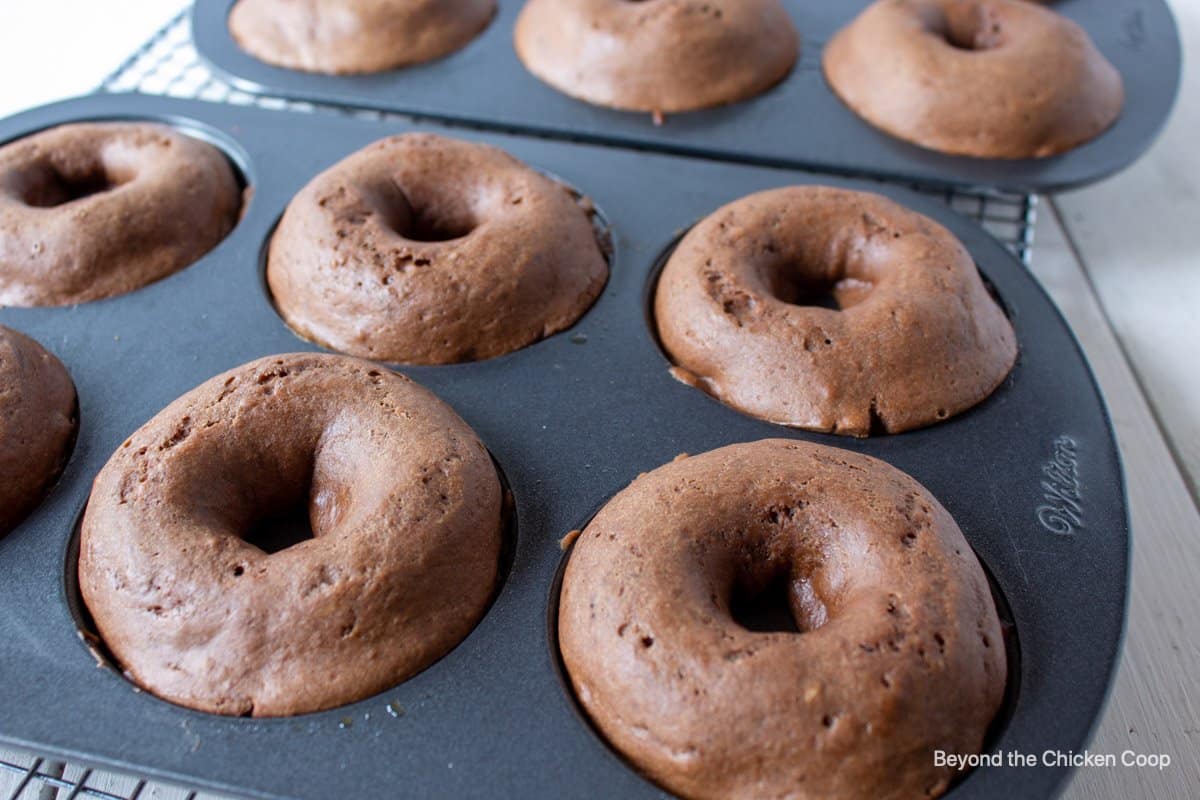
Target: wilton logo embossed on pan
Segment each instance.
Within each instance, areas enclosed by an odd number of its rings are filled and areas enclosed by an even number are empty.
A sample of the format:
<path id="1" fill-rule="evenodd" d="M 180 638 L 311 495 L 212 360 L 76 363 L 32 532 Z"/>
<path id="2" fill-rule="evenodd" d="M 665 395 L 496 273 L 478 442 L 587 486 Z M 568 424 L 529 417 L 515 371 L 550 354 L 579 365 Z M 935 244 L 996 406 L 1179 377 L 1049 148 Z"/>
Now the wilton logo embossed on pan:
<path id="1" fill-rule="evenodd" d="M 1046 530 L 1059 535 L 1073 535 L 1078 528 L 1084 528 L 1081 488 L 1078 478 L 1078 443 L 1069 436 L 1063 435 L 1055 438 L 1053 458 L 1042 465 L 1042 479 L 1040 485 L 1045 503 L 1037 508 L 1036 515 L 1039 522 Z"/>

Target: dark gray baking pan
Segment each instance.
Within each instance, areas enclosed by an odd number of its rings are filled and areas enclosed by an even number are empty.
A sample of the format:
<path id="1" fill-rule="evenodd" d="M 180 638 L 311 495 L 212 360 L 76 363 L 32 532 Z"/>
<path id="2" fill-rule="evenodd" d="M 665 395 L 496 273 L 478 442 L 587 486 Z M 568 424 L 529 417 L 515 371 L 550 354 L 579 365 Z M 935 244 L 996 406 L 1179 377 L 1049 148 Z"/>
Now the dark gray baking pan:
<path id="1" fill-rule="evenodd" d="M 656 797 L 660 791 L 634 771 L 591 730 L 561 678 L 552 631 L 553 583 L 563 558 L 557 541 L 639 474 L 684 453 L 777 435 L 815 441 L 875 455 L 914 475 L 946 505 L 993 576 L 1015 626 L 1014 689 L 992 747 L 1031 753 L 1082 748 L 1103 705 L 1123 633 L 1129 536 L 1121 468 L 1105 407 L 1075 340 L 1049 299 L 1015 259 L 976 225 L 904 190 L 783 171 L 476 132 L 454 134 L 495 144 L 586 191 L 613 228 L 612 277 L 597 303 L 573 329 L 510 355 L 479 363 L 405 370 L 455 407 L 487 443 L 511 485 L 518 519 L 514 559 L 501 592 L 477 628 L 450 654 L 401 686 L 349 706 L 289 719 L 224 718 L 186 710 L 139 691 L 109 666 L 99 666 L 80 635 L 73 581 L 75 526 L 95 474 L 128 435 L 176 397 L 223 370 L 267 354 L 314 349 L 294 336 L 275 313 L 261 278 L 264 244 L 289 199 L 314 174 L 375 139 L 411 126 L 326 115 L 301 115 L 131 95 L 106 95 L 46 107 L 0 122 L 0 142 L 65 121 L 124 118 L 166 121 L 224 147 L 254 187 L 244 220 L 217 249 L 187 270 L 129 295 L 66 309 L 0 309 L 0 322 L 36 337 L 63 360 L 73 375 L 81 397 L 81 431 L 72 459 L 48 500 L 0 544 L 0 744 L 232 793 L 266 797 L 498 797 L 523 798 Z M 1023 350 L 1012 377 L 982 406 L 930 429 L 864 441 L 793 431 L 751 419 L 672 379 L 647 322 L 646 297 L 656 264 L 680 231 L 727 201 L 764 188 L 820 181 L 881 191 L 943 222 L 965 242 L 1013 320 Z M 954 799 L 1050 797 L 1068 776 L 1063 768 L 978 769 L 953 790 Z"/>
<path id="2" fill-rule="evenodd" d="M 1053 8 L 1085 26 L 1101 50 L 1119 69 L 1126 84 L 1126 108 L 1116 125 L 1100 137 L 1068 153 L 1041 160 L 999 161 L 947 156 L 913 146 L 875 130 L 845 107 L 829 89 L 820 68 L 822 48 L 832 35 L 867 5 L 869 0 L 783 0 L 802 35 L 802 58 L 790 78 L 763 96 L 727 107 L 670 117 L 657 127 L 649 115 L 602 109 L 571 99 L 540 82 L 523 68 L 512 47 L 512 31 L 522 0 L 500 0 L 500 14 L 480 37 L 460 52 L 431 64 L 367 76 L 339 77 L 310 74 L 268 66 L 238 49 L 225 24 L 234 0 L 195 0 L 192 22 L 197 51 L 215 70 L 240 88 L 270 95 L 461 121 L 488 127 L 766 165 L 793 167 L 850 175 L 887 177 L 929 184 L 996 188 L 1026 192 L 1050 192 L 1094 182 L 1131 164 L 1152 143 L 1168 116 L 1178 88 L 1181 60 L 1178 30 L 1164 0 L 1060 0 Z"/>

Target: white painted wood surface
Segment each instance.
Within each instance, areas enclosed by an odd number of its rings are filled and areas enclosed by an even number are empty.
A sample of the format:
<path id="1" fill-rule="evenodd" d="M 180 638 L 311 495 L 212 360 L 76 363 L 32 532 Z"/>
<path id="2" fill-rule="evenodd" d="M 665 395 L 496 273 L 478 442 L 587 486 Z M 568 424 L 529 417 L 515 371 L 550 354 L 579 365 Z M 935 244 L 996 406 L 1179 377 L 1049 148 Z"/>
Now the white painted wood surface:
<path id="1" fill-rule="evenodd" d="M 1200 0 L 1172 0 L 1185 40 L 1185 79 L 1179 105 L 1166 134 L 1143 161 L 1109 181 L 1043 204 L 1032 267 L 1068 318 L 1090 359 L 1109 404 L 1124 456 L 1133 517 L 1134 559 L 1127 642 L 1113 694 L 1090 749 L 1095 752 L 1166 752 L 1175 762 L 1169 770 L 1087 769 L 1078 771 L 1065 795 L 1070 798 L 1151 798 L 1169 800 L 1200 797 L 1200 529 L 1194 493 L 1200 480 L 1200 213 L 1200 66 L 1187 56 L 1200 60 Z M 87 90 L 182 5 L 186 0 L 0 0 L 0 115 Z M 12 789 L 11 779 L 0 773 L 0 798 Z"/>
<path id="2" fill-rule="evenodd" d="M 1107 401 L 1121 447 L 1131 507 L 1133 539 L 1132 583 L 1124 653 L 1108 706 L 1089 748 L 1092 752 L 1119 754 L 1128 749 L 1145 753 L 1168 753 L 1174 762 L 1168 770 L 1100 768 L 1078 770 L 1065 796 L 1072 800 L 1152 798 L 1156 800 L 1192 800 L 1200 795 L 1200 594 L 1196 591 L 1200 570 L 1200 516 L 1138 386 L 1054 212 L 1044 210 L 1039 225 L 1032 269 L 1068 319 L 1087 355 Z"/>
<path id="3" fill-rule="evenodd" d="M 1176 109 L 1163 135 L 1144 158 L 1120 175 L 1092 187 L 1055 198 L 1066 228 L 1106 313 L 1189 482 L 1193 497 L 1200 500 L 1200 0 L 1172 0 L 1184 43 L 1184 78 Z"/>
<path id="4" fill-rule="evenodd" d="M 1108 708 L 1091 748 L 1098 752 L 1119 752 L 1125 749 L 1170 753 L 1177 763 L 1169 770 L 1081 770 L 1066 795 L 1072 798 L 1200 798 L 1200 516 L 1196 508 L 1200 483 L 1200 132 L 1200 0 L 1172 0 L 1184 43 L 1184 75 L 1177 108 L 1164 134 L 1142 161 L 1106 182 L 1053 199 L 1054 218 L 1039 225 L 1033 270 L 1051 291 L 1085 347 L 1112 410 L 1124 458 L 1132 510 L 1134 551 L 1128 631 L 1123 660 Z"/>

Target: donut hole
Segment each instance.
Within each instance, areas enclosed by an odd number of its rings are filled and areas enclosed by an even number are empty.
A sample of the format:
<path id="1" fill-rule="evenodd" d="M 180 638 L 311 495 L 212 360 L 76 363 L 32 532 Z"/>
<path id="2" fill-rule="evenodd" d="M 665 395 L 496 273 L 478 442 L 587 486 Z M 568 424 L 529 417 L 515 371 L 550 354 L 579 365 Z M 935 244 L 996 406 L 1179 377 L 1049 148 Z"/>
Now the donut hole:
<path id="1" fill-rule="evenodd" d="M 353 457 L 354 449 L 366 446 L 362 438 L 352 437 L 346 442 L 328 443 L 312 448 L 318 452 L 284 454 L 276 463 L 270 463 L 270 459 L 261 462 L 260 481 L 250 478 L 242 486 L 244 502 L 231 504 L 232 513 L 227 519 L 226 531 L 269 556 L 323 536 L 337 533 L 351 515 L 347 511 L 356 507 L 355 491 L 330 475 L 337 464 L 344 464 Z M 363 474 L 348 477 L 350 485 L 365 479 Z"/>
<path id="2" fill-rule="evenodd" d="M 467 214 L 440 214 L 418 211 L 409 215 L 407 224 L 394 229 L 403 237 L 413 241 L 424 242 L 445 242 L 462 238 L 472 233 L 477 226 L 476 221 Z"/>
<path id="3" fill-rule="evenodd" d="M 320 456 L 314 456 L 314 464 L 291 476 L 278 496 L 263 503 L 259 509 L 245 517 L 248 521 L 240 530 L 240 539 L 269 555 L 277 553 L 328 533 L 332 533 L 342 521 L 345 510 L 353 505 L 352 491 L 329 477 Z M 332 461 L 346 458 L 348 454 L 339 451 L 335 445 L 326 449 L 326 458 Z M 292 492 L 288 492 L 285 486 L 291 486 Z"/>
<path id="4" fill-rule="evenodd" d="M 312 504 L 306 491 L 304 497 L 270 510 L 265 514 L 252 521 L 242 536 L 243 541 L 256 547 L 268 555 L 280 552 L 315 537 L 310 509 Z M 242 567 L 239 565 L 234 568 L 234 574 L 240 576 Z"/>
<path id="5" fill-rule="evenodd" d="M 748 631 L 765 633 L 778 632 L 798 634 L 804 632 L 793 613 L 791 605 L 791 585 L 783 575 L 762 586 L 753 587 L 744 582 L 736 582 L 729 603 L 730 613 L 736 623 Z"/>
<path id="6" fill-rule="evenodd" d="M 786 633 L 799 634 L 813 631 L 824 625 L 828 618 L 828 611 L 824 602 L 816 593 L 811 582 L 798 576 L 782 565 L 773 571 L 765 571 L 761 568 L 749 567 L 740 569 L 734 577 L 728 599 L 728 611 L 734 622 L 747 631 L 761 633 Z"/>
<path id="7" fill-rule="evenodd" d="M 450 241 L 456 239 L 461 239 L 475 229 L 475 222 L 464 219 L 451 219 L 423 216 L 419 215 L 413 218 L 413 222 L 404 233 L 408 238 L 417 241 Z"/>
<path id="8" fill-rule="evenodd" d="M 110 170 L 100 163 L 80 165 L 73 169 L 63 169 L 57 164 L 43 163 L 36 166 L 26 174 L 20 193 L 21 201 L 30 207 L 41 208 L 53 208 L 113 190 L 133 179 L 133 175 L 125 171 Z"/>
<path id="9" fill-rule="evenodd" d="M 809 307 L 820 307 L 835 311 L 842 311 L 861 303 L 869 294 L 873 287 L 871 282 L 853 277 L 843 277 L 839 279 L 818 279 L 795 270 L 775 270 L 767 276 L 768 288 L 772 295 L 783 302 L 793 305 Z"/>
<path id="10" fill-rule="evenodd" d="M 931 26 L 931 32 L 942 39 L 949 46 L 957 50 L 979 53 L 995 49 L 1003 45 L 1006 40 L 1005 30 L 997 18 L 978 5 L 972 5 L 945 15 Z"/>
<path id="11" fill-rule="evenodd" d="M 364 194 L 379 213 L 384 224 L 391 232 L 409 241 L 431 243 L 446 242 L 464 238 L 473 232 L 479 225 L 479 220 L 470 203 L 465 198 L 453 197 L 424 197 L 415 199 L 393 180 L 386 180 L 374 186 L 364 187 Z"/>

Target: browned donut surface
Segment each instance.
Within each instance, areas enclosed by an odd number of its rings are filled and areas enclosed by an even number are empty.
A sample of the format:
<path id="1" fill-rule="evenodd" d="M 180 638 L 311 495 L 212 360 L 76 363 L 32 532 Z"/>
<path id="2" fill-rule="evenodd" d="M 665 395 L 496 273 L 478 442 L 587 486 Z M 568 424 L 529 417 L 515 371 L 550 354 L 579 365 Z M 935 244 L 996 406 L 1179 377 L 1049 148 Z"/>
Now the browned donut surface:
<path id="1" fill-rule="evenodd" d="M 241 193 L 228 159 L 215 147 L 161 125 L 141 123 L 81 123 L 60 126 L 20 139 L 0 149 L 0 306 L 56 306 L 69 305 L 127 293 L 188 266 L 218 244 L 236 223 L 241 206 Z"/>
<path id="2" fill-rule="evenodd" d="M 80 589 L 104 642 L 133 681 L 159 697 L 200 710 L 232 715 L 277 716 L 310 712 L 362 699 L 403 681 L 441 657 L 467 635 L 482 616 L 496 585 L 502 530 L 502 489 L 488 452 L 473 432 L 446 404 L 406 378 L 366 362 L 339 356 L 298 354 L 259 359 L 214 378 L 172 403 L 121 446 L 97 477 L 82 525 L 79 569 Z M 243 538 L 262 520 L 297 506 L 306 508 L 314 537 L 269 554 Z"/>
<path id="3" fill-rule="evenodd" d="M 428 134 L 410 134 L 383 139 L 352 155 L 315 178 L 292 200 L 272 240 L 266 274 L 277 308 L 288 324 L 301 336 L 343 353 L 396 363 L 439 364 L 485 359 L 517 350 L 570 326 L 590 307 L 606 283 L 608 268 L 583 199 L 497 148 Z"/>
<path id="4" fill-rule="evenodd" d="M 723 448 L 677 461 L 641 476 L 604 506 L 578 539 L 564 573 L 559 611 L 559 645 L 575 694 L 605 737 L 639 769 L 671 792 L 690 798 L 796 798 L 896 800 L 940 795 L 955 775 L 953 768 L 934 766 L 933 752 L 978 753 L 1003 696 L 1006 679 L 1005 645 L 986 577 L 948 511 L 911 477 L 871 457 L 798 441 L 765 440 Z M 777 589 L 798 630 L 751 630 L 735 619 L 736 606 Z"/>
<path id="5" fill-rule="evenodd" d="M 496 12 L 496 0 L 238 0 L 229 17 L 229 30 L 240 47 L 254 57 L 266 63 L 302 71 L 335 74 L 372 73 L 438 59 L 465 46 L 485 29 Z"/>
<path id="6" fill-rule="evenodd" d="M 77 401 L 74 385 L 64 366 L 38 343 L 14 330 L 0 326 L 0 537 L 9 532 L 41 501 L 46 491 L 58 476 L 69 457 L 78 424 Z"/>
<path id="7" fill-rule="evenodd" d="M 799 36 L 779 0 L 655 0 L 646 3 L 623 0 L 528 0 L 518 19 L 515 34 L 516 53 L 534 75 L 563 93 L 596 105 L 645 112 L 682 112 L 737 102 L 764 92 L 788 76 L 799 54 Z"/>
<path id="8" fill-rule="evenodd" d="M 1009 373 L 1018 353 L 1012 326 L 986 289 L 969 254 L 952 234 L 931 220 L 876 194 L 800 185 L 754 194 L 721 208 L 694 227 L 679 244 L 661 274 L 655 293 L 655 316 L 661 342 L 676 366 L 675 375 L 745 413 L 779 424 L 858 436 L 902 431 L 934 423 L 972 407 L 987 397 Z M 836 301 L 836 307 L 819 306 L 822 299 Z"/>
<path id="9" fill-rule="evenodd" d="M 1117 120 L 1125 100 L 1121 76 L 1076 23 L 1049 9 L 1019 0 L 878 0 L 831 40 L 823 55 L 824 70 L 831 87 L 852 110 L 889 134 L 921 146 L 951 154 L 988 158 L 1025 158 L 1049 156 L 1069 150 L 1100 135 Z"/>

